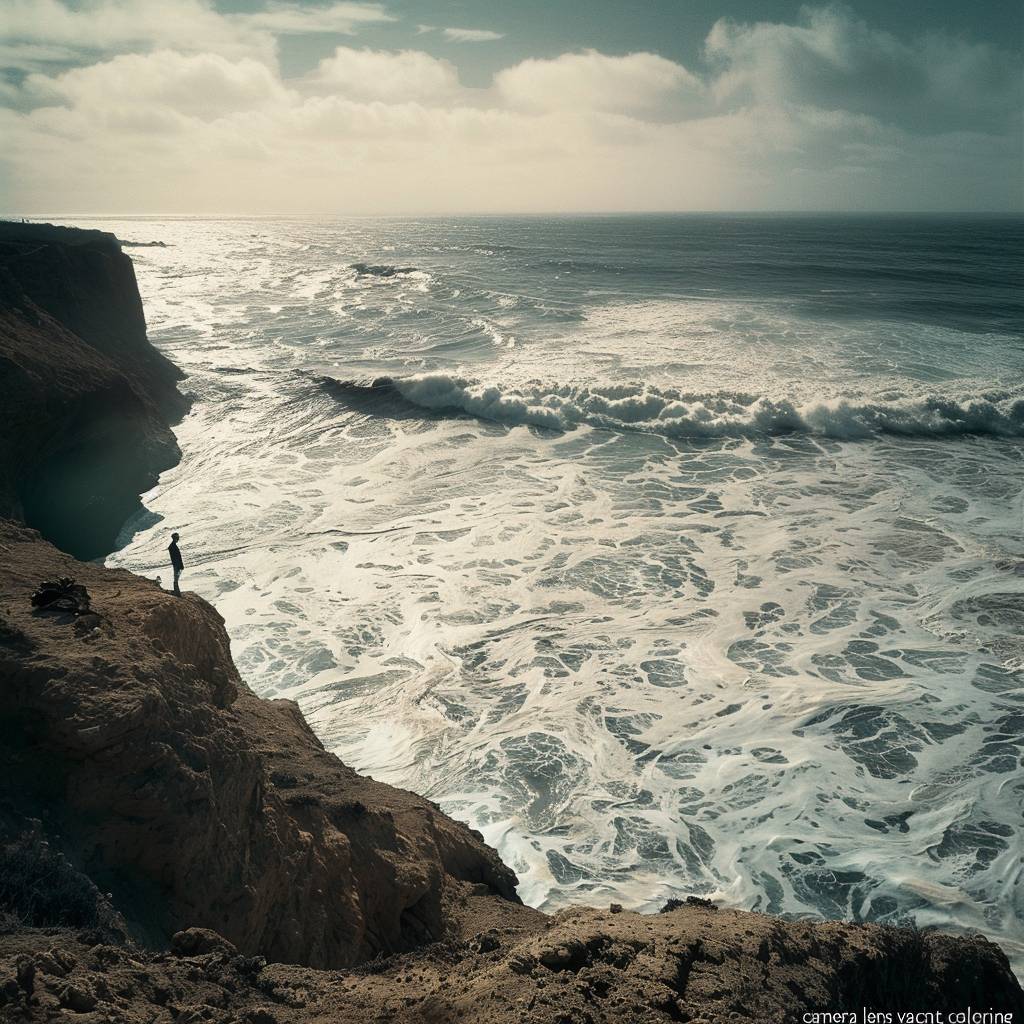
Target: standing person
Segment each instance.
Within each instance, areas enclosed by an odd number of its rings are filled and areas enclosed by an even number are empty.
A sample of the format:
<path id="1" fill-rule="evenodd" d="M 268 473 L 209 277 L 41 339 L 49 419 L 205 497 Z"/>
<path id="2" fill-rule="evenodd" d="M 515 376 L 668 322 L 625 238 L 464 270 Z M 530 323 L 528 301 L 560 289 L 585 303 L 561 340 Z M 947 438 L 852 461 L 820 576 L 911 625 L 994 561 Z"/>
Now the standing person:
<path id="1" fill-rule="evenodd" d="M 180 597 L 179 578 L 184 566 L 181 554 L 177 543 L 179 539 L 179 534 L 175 532 L 171 536 L 171 542 L 168 549 L 173 570 L 173 592 Z"/>

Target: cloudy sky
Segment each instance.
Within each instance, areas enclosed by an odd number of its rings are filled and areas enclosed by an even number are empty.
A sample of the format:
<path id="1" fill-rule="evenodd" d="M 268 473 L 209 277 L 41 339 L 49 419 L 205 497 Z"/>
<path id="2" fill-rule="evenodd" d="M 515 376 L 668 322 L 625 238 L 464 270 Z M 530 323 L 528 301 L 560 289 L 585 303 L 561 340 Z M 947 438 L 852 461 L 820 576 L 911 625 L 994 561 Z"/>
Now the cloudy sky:
<path id="1" fill-rule="evenodd" d="M 383 214 L 642 210 L 1022 210 L 1022 5 L 998 0 L 874 0 L 817 6 L 774 0 L 414 0 L 295 2 L 265 0 L 0 0 L 0 212 L 15 213 Z"/>

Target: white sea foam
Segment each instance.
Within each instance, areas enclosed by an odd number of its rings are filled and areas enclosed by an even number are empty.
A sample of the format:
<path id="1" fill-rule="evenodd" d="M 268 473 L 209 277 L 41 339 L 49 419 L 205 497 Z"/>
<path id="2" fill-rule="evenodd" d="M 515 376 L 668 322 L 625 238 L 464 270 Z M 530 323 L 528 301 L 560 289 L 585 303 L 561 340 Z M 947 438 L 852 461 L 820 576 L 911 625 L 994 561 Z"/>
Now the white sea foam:
<path id="1" fill-rule="evenodd" d="M 556 387 L 510 388 L 495 384 L 480 383 L 452 374 L 434 373 L 390 380 L 385 383 L 408 401 L 429 410 L 458 411 L 512 425 L 530 425 L 566 431 L 582 425 L 618 430 L 644 431 L 677 438 L 752 437 L 798 431 L 846 441 L 884 434 L 945 437 L 975 434 L 1014 437 L 1024 436 L 1024 398 L 993 392 L 959 399 L 935 395 L 882 401 L 836 399 L 798 404 L 788 400 L 737 394 L 690 395 L 676 390 L 661 390 L 634 383 L 597 387 Z"/>
<path id="2" fill-rule="evenodd" d="M 1024 964 L 1018 831 L 1024 805 L 1019 780 L 1024 619 L 1020 344 L 931 324 L 815 319 L 778 303 L 636 297 L 590 303 L 528 275 L 517 279 L 512 250 L 445 237 L 437 225 L 173 223 L 145 226 L 168 244 L 137 268 L 153 337 L 185 370 L 197 403 L 178 431 L 185 458 L 146 500 L 148 512 L 111 561 L 151 575 L 161 573 L 169 529 L 181 531 L 188 587 L 213 600 L 225 618 L 241 673 L 260 693 L 297 698 L 322 740 L 359 770 L 427 794 L 483 832 L 520 874 L 524 899 L 551 908 L 575 901 L 654 908 L 664 898 L 700 891 L 758 909 L 982 929 Z M 429 273 L 430 289 L 408 274 L 357 282 L 352 263 L 385 263 Z M 315 384 L 327 368 L 338 381 L 390 378 L 387 388 Z M 474 319 L 517 337 L 515 350 L 501 348 Z M 138 224 L 112 228 L 138 238 Z"/>

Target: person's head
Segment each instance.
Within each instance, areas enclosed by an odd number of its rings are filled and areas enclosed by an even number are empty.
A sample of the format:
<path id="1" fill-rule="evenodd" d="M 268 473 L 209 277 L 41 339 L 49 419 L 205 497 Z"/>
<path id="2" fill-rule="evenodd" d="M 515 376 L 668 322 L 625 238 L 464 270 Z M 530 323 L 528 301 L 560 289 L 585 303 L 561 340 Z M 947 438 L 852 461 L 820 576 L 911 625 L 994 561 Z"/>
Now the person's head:
<path id="1" fill-rule="evenodd" d="M 172 541 L 177 542 L 179 539 L 179 535 L 176 531 L 175 533 L 172 533 L 171 537 Z"/>

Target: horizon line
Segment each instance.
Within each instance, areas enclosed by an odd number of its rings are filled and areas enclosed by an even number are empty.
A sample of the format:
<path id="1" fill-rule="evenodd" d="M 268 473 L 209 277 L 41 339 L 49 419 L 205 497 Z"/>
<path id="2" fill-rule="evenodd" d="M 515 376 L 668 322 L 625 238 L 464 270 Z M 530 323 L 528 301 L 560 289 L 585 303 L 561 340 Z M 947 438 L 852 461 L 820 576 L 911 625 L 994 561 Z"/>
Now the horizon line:
<path id="1" fill-rule="evenodd" d="M 1017 209 L 952 210 L 934 209 L 913 210 L 897 209 L 859 210 L 827 209 L 804 210 L 798 209 L 748 209 L 726 210 L 661 209 L 560 211 L 496 211 L 361 213 L 215 213 L 125 212 L 107 213 L 72 211 L 0 213 L 0 221 L 32 220 L 50 217 L 95 219 L 144 218 L 163 220 L 181 219 L 232 220 L 312 220 L 483 218 L 546 217 L 580 218 L 646 216 L 935 216 L 1024 217 L 1024 207 Z"/>

